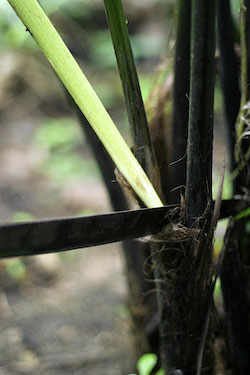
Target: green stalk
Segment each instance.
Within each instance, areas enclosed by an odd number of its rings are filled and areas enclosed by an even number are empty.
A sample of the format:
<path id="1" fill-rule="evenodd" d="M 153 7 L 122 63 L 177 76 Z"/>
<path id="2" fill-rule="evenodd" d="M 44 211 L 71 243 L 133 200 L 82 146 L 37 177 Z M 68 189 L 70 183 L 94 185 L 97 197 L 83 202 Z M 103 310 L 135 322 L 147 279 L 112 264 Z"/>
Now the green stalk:
<path id="1" fill-rule="evenodd" d="M 147 207 L 157 207 L 163 205 L 160 199 L 142 168 L 135 158 L 94 91 L 90 84 L 56 30 L 36 0 L 7 0 L 10 4 L 30 33 L 44 54 L 50 62 L 55 71 L 80 109 L 87 119 L 120 171 L 136 193 L 141 199 Z"/>
<path id="2" fill-rule="evenodd" d="M 127 24 L 122 5 L 121 0 L 104 0 L 105 7 L 114 48 L 123 89 L 129 122 L 136 147 L 135 154 L 142 167 L 147 171 L 148 155 L 154 163 L 154 153 L 152 147 L 148 126 L 145 110 L 142 98 L 137 74 L 130 41 L 127 28 Z"/>

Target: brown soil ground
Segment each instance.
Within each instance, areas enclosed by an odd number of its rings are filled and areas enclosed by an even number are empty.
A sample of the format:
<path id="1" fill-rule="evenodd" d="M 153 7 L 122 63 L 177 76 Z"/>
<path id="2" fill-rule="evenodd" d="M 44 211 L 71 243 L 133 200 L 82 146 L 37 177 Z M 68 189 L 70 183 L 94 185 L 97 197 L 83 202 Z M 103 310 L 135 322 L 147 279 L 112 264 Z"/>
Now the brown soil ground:
<path id="1" fill-rule="evenodd" d="M 0 263 L 0 375 L 39 374 L 50 374 L 125 375 L 134 370 L 134 362 L 132 354 L 132 338 L 130 328 L 130 321 L 126 306 L 126 285 L 123 274 L 123 258 L 118 244 L 68 252 L 63 255 L 56 254 L 25 258 L 26 274 L 22 280 L 17 282 L 11 278 L 6 270 L 9 264 L 4 259 Z M 85 210 L 98 213 L 110 211 L 106 193 L 100 181 L 87 181 L 71 182 L 59 187 L 37 171 L 37 163 L 39 164 L 38 150 L 27 146 L 33 120 L 23 121 L 1 121 L 0 176 L 0 222 L 9 222 L 16 211 L 29 211 L 37 218 L 54 217 L 72 215 Z"/>

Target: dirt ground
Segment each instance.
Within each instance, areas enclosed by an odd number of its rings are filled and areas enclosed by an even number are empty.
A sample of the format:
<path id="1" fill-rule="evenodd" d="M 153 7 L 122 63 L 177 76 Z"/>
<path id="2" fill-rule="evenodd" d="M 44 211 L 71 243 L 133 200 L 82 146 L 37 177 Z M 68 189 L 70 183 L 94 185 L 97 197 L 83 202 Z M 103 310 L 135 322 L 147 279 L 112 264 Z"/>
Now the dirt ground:
<path id="1" fill-rule="evenodd" d="M 124 304 L 126 292 L 122 272 L 121 259 L 117 246 L 113 245 L 76 252 L 73 260 L 60 264 L 56 281 L 47 281 L 38 279 L 38 275 L 30 281 L 16 287 L 2 288 L 1 292 L 0 353 L 0 375 L 27 374 L 122 374 L 127 374 L 133 370 L 130 330 L 128 315 Z"/>
<path id="2" fill-rule="evenodd" d="M 1 318 L 0 323 L 0 375 L 29 374 L 127 374 L 133 370 L 133 364 L 131 352 L 131 338 L 129 318 L 126 308 L 126 289 L 122 266 L 122 258 L 118 244 L 74 251 L 63 256 L 57 254 L 29 257 L 24 260 L 26 267 L 26 278 L 21 282 L 15 283 L 8 275 L 4 267 L 6 261 L 1 261 L 0 314 Z M 101 186 L 96 186 L 93 192 L 99 188 L 99 198 L 107 199 Z M 16 196 L 19 190 L 16 184 L 15 189 Z M 48 215 L 52 214 L 49 208 Z"/>
<path id="3" fill-rule="evenodd" d="M 123 274 L 122 256 L 118 244 L 74 251 L 60 255 L 56 254 L 25 258 L 23 261 L 26 267 L 24 278 L 18 282 L 12 279 L 7 272 L 8 262 L 0 260 L 0 375 L 37 374 L 45 374 L 126 375 L 133 371 L 132 340 L 130 329 L 130 322 L 126 306 L 126 285 Z M 110 210 L 106 193 L 100 181 L 88 181 L 69 182 L 59 187 L 39 172 L 39 149 L 28 146 L 32 130 L 32 119 L 23 121 L 6 121 L 3 112 L 1 121 L 0 174 L 0 223 L 12 221 L 13 214 L 17 211 L 27 211 L 37 218 L 74 215 L 80 211 L 101 212 L 109 212 Z"/>

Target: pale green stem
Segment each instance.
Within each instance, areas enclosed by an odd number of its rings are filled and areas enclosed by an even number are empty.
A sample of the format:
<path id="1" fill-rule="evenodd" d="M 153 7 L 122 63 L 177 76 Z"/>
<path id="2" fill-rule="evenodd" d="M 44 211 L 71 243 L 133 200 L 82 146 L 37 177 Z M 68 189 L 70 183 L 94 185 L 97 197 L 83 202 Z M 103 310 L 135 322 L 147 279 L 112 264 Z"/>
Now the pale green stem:
<path id="1" fill-rule="evenodd" d="M 158 207 L 163 205 L 151 183 L 124 140 L 97 96 L 90 84 L 56 30 L 36 0 L 7 0 L 10 4 L 30 33 L 44 54 L 50 62 L 59 77 L 76 103 L 91 125 L 118 168 L 133 189 L 147 207 Z"/>

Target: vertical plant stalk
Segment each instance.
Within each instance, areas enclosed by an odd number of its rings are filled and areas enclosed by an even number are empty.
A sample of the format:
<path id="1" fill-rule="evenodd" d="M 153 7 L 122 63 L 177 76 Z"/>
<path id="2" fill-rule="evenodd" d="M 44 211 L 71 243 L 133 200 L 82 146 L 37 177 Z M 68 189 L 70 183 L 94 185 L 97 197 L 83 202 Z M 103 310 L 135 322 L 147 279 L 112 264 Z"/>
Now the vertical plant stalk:
<path id="1" fill-rule="evenodd" d="M 134 157 L 131 151 L 119 132 L 88 81 L 59 35 L 41 8 L 36 0 L 7 0 L 10 4 L 24 24 L 51 64 L 70 94 L 89 122 L 120 171 L 136 193 L 148 207 L 153 207 L 162 206 L 162 203 L 147 177 L 141 166 Z"/>
<path id="2" fill-rule="evenodd" d="M 176 235 L 168 233 L 166 243 L 156 248 L 154 261 L 160 271 L 160 280 L 157 286 L 158 296 L 160 337 L 162 354 L 162 365 L 167 373 L 183 373 L 187 375 L 193 375 L 202 368 L 202 374 L 213 374 L 213 351 L 208 350 L 211 346 L 211 324 L 207 327 L 210 316 L 212 277 L 212 258 L 211 241 L 207 241 L 211 216 L 210 210 L 204 215 L 205 211 L 212 199 L 212 146 L 213 104 L 215 73 L 215 34 L 216 0 L 192 0 L 191 31 L 191 62 L 189 111 L 187 111 L 187 102 L 179 104 L 180 98 L 175 96 L 176 104 L 176 112 L 180 104 L 181 114 L 186 118 L 180 118 L 179 125 L 181 129 L 185 128 L 181 121 L 186 123 L 189 114 L 188 130 L 187 161 L 186 220 L 185 237 L 184 241 L 180 242 L 181 233 L 177 229 L 183 222 L 181 213 L 177 222 L 173 221 L 173 225 L 176 231 Z M 190 20 L 188 23 L 188 2 L 182 2 L 179 10 L 185 14 L 186 18 L 179 17 L 178 29 L 183 39 L 186 31 L 186 40 L 188 44 L 190 33 Z M 183 95 L 187 94 L 189 77 L 189 73 L 185 71 L 185 67 L 180 65 L 177 66 L 176 88 Z M 190 56 L 188 52 L 189 46 L 182 45 L 186 50 L 178 51 L 182 56 L 182 64 L 189 64 Z M 179 50 L 183 40 L 179 39 Z M 186 74 L 185 79 L 182 74 L 184 70 Z M 184 85 L 183 90 L 177 85 Z M 207 371 L 203 368 L 208 366 Z M 185 181 L 185 176 L 181 178 Z M 193 228 L 197 221 L 197 226 Z"/>
<path id="3" fill-rule="evenodd" d="M 207 1 L 192 0 L 192 17 L 191 40 L 191 64 L 190 87 L 190 100 L 187 149 L 187 168 L 186 191 L 185 199 L 186 201 L 186 222 L 188 226 L 192 226 L 203 214 L 208 204 L 212 198 L 212 176 L 213 122 L 213 110 L 215 75 L 215 22 L 216 4 L 215 0 Z"/>
<path id="4" fill-rule="evenodd" d="M 242 230 L 242 224 L 239 222 L 233 222 L 227 229 L 227 233 L 228 239 L 225 251 L 225 255 L 220 275 L 225 314 L 226 340 L 228 352 L 228 368 L 231 369 L 233 375 L 248 375 L 250 372 L 250 358 L 249 353 L 250 341 L 249 318 L 249 304 L 247 295 L 249 286 L 249 280 L 247 280 L 246 273 L 240 257 L 242 241 L 239 240 L 246 235 Z"/>
<path id="5" fill-rule="evenodd" d="M 184 189 L 186 178 L 186 152 L 188 128 L 189 106 L 190 67 L 190 38 L 191 16 L 191 0 L 179 0 L 178 12 L 177 35 L 175 55 L 175 70 L 173 112 L 173 123 L 171 159 L 174 164 L 172 165 L 170 170 L 171 174 L 171 185 L 170 189 L 175 189 L 170 195 L 171 203 L 179 202 L 181 194 L 184 194 Z"/>
<path id="6" fill-rule="evenodd" d="M 228 145 L 228 150 L 230 162 L 230 170 L 233 171 L 236 166 L 234 157 L 235 149 L 235 126 L 240 106 L 240 97 L 241 97 L 239 85 L 239 77 L 238 64 L 234 47 L 233 23 L 230 4 L 230 0 L 220 0 L 218 3 L 218 36 L 220 53 L 219 62 L 219 71 L 222 89 L 224 104 L 226 118 L 226 122 Z"/>
<path id="7" fill-rule="evenodd" d="M 181 351 L 182 334 L 177 333 L 185 330 L 185 301 L 181 298 L 186 287 L 186 258 L 183 253 L 183 246 L 174 240 L 173 244 L 170 239 L 170 243 L 157 245 L 153 243 L 154 249 L 154 264 L 157 294 L 159 322 L 161 361 L 162 366 L 167 374 L 178 368 L 181 375 L 182 366 L 182 355 Z M 190 30 L 191 8 L 191 0 L 179 0 L 176 50 L 175 55 L 175 70 L 173 116 L 173 129 L 172 140 L 171 159 L 174 163 L 179 159 L 184 157 L 186 152 L 186 143 L 189 101 L 188 97 L 189 91 Z M 171 175 L 171 188 L 175 188 L 180 185 L 185 184 L 185 160 L 171 167 L 170 171 Z M 175 202 L 180 200 L 180 191 L 175 191 L 178 193 L 169 196 L 171 202 Z M 182 308 L 183 313 L 179 313 L 179 304 L 184 305 Z"/>
<path id="8" fill-rule="evenodd" d="M 188 281 L 187 294 L 186 343 L 183 349 L 183 367 L 186 374 L 200 373 L 213 374 L 214 370 L 214 355 L 213 348 L 214 342 L 212 321 L 209 326 L 203 357 L 200 357 L 200 342 L 204 328 L 208 324 L 210 311 L 211 288 L 213 284 L 212 242 L 213 234 L 211 209 L 212 193 L 212 161 L 213 139 L 213 115 L 215 72 L 215 42 L 216 0 L 192 0 L 190 78 L 190 99 L 188 133 L 187 150 L 187 170 L 185 204 L 185 222 L 188 227 L 199 228 L 200 234 L 186 245 L 188 269 L 193 271 Z"/>
<path id="9" fill-rule="evenodd" d="M 148 163 L 155 163 L 155 157 L 150 137 L 146 115 L 142 98 L 137 74 L 127 27 L 127 22 L 124 13 L 121 0 L 104 0 L 105 7 L 111 35 L 114 47 L 118 67 L 122 84 L 128 117 L 135 144 L 135 154 L 137 159 L 144 169 L 149 173 L 149 167 Z"/>

